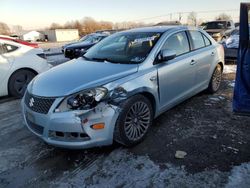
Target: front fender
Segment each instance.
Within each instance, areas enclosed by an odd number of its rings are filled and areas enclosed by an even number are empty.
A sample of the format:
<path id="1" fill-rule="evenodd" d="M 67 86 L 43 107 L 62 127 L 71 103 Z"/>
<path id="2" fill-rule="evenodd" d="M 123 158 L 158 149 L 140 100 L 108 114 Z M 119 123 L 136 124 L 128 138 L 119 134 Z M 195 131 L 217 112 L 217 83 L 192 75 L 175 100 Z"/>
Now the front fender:
<path id="1" fill-rule="evenodd" d="M 158 85 L 158 79 L 153 80 L 152 77 L 154 77 L 158 78 L 157 72 L 157 68 L 152 70 L 137 72 L 139 73 L 135 74 L 127 77 L 116 81 L 105 85 L 104 87 L 106 87 L 109 91 L 108 97 L 107 98 L 111 103 L 115 103 L 117 105 L 122 104 L 122 102 L 128 98 L 133 96 L 137 94 L 141 94 L 145 93 L 153 97 L 155 101 L 151 101 L 154 103 L 155 111 L 156 116 L 158 113 L 159 100 Z"/>

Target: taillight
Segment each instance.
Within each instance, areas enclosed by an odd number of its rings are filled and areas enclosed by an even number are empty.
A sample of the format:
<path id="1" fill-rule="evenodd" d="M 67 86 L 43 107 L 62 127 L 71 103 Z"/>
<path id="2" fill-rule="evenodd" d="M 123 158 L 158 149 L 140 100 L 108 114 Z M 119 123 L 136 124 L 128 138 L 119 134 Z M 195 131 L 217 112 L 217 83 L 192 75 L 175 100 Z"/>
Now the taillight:
<path id="1" fill-rule="evenodd" d="M 44 59 L 47 59 L 46 55 L 44 54 L 46 53 L 43 53 L 39 54 L 35 54 L 38 56 Z"/>

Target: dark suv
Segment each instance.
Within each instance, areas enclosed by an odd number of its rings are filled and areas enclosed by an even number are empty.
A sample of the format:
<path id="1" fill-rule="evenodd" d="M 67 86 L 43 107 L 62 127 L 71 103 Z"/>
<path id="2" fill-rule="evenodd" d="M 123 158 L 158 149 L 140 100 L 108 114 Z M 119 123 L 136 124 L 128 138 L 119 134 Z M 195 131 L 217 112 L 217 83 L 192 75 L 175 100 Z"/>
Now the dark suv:
<path id="1" fill-rule="evenodd" d="M 89 48 L 93 46 L 108 36 L 108 34 L 104 34 L 94 33 L 86 36 L 78 42 L 73 43 L 68 45 L 66 45 L 63 47 L 63 51 L 66 58 L 75 59 L 73 58 L 78 58 L 82 53 L 86 52 Z"/>
<path id="2" fill-rule="evenodd" d="M 211 36 L 217 41 L 221 41 L 227 38 L 231 35 L 231 32 L 235 29 L 235 25 L 234 25 L 233 21 L 229 20 L 220 20 L 218 21 L 214 21 L 208 22 L 204 24 L 203 25 L 203 29 Z"/>

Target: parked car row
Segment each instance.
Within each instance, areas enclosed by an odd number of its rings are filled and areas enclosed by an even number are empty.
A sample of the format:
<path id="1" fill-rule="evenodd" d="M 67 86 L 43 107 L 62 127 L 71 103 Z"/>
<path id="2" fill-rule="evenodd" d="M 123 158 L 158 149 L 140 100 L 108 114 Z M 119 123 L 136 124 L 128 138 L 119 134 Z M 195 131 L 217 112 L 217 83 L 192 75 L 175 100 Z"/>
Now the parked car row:
<path id="1" fill-rule="evenodd" d="M 203 24 L 202 27 L 208 34 L 214 38 L 217 42 L 222 41 L 228 38 L 235 29 L 235 25 L 232 20 L 217 20 L 219 21 L 214 21 L 208 22 Z"/>
<path id="2" fill-rule="evenodd" d="M 173 27 L 151 27 L 134 29 L 113 34 L 92 47 L 81 57 L 70 61 L 49 70 L 32 80 L 28 87 L 22 102 L 22 112 L 25 123 L 29 130 L 49 144 L 60 147 L 75 149 L 80 149 L 98 146 L 109 145 L 114 141 L 126 146 L 132 146 L 142 141 L 150 129 L 154 118 L 188 98 L 204 90 L 214 93 L 219 90 L 224 66 L 224 51 L 222 45 L 218 43 L 203 30 L 181 26 Z"/>

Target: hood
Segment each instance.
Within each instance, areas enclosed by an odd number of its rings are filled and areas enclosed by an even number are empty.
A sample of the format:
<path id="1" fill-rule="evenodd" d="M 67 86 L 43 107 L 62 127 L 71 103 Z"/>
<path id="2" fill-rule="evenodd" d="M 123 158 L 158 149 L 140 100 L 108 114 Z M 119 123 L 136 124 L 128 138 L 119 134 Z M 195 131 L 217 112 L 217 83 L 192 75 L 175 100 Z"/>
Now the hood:
<path id="1" fill-rule="evenodd" d="M 68 49 L 74 48 L 72 49 L 79 48 L 87 48 L 92 46 L 96 43 L 82 42 L 78 42 L 67 46 Z"/>
<path id="2" fill-rule="evenodd" d="M 219 33 L 225 32 L 226 29 L 208 29 L 204 31 L 208 32 L 206 33 L 212 33 L 210 34 Z"/>
<path id="3" fill-rule="evenodd" d="M 30 83 L 28 87 L 28 91 L 32 94 L 39 96 L 50 97 L 57 97 L 64 96 L 86 89 L 94 87 L 103 85 L 110 82 L 124 77 L 137 72 L 138 70 L 138 65 L 134 64 L 115 64 L 103 62 L 97 62 L 85 61 L 82 57 L 77 59 L 76 59 L 55 67 L 39 75 Z"/>
<path id="4" fill-rule="evenodd" d="M 62 46 L 64 48 L 73 44 L 79 43 L 77 42 L 79 41 L 75 42 L 68 43 Z"/>

